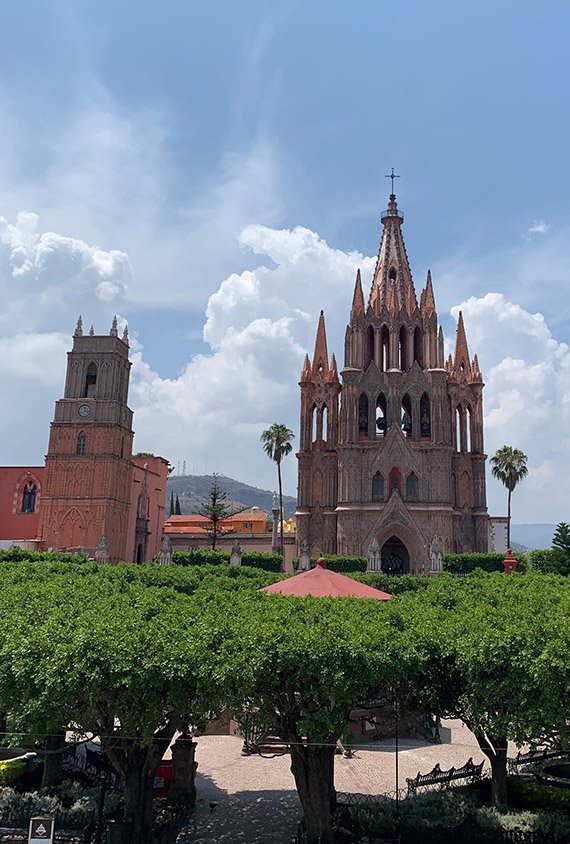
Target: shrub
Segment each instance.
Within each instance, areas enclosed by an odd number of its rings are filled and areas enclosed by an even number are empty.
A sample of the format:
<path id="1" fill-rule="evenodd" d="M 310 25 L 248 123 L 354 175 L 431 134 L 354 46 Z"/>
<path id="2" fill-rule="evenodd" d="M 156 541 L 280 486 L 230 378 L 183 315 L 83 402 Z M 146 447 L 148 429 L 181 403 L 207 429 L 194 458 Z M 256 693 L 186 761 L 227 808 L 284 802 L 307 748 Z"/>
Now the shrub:
<path id="1" fill-rule="evenodd" d="M 90 562 L 88 557 L 80 553 L 54 552 L 43 552 L 27 550 L 19 547 L 15 547 L 7 551 L 0 551 L 0 561 L 13 562 L 22 562 L 26 561 L 33 562 L 59 562 L 75 564 L 82 564 Z"/>
<path id="2" fill-rule="evenodd" d="M 530 551 L 527 556 L 529 568 L 545 574 L 557 574 L 566 576 L 570 575 L 570 557 L 562 549 L 556 548 L 550 549 L 539 549 Z"/>
<path id="3" fill-rule="evenodd" d="M 505 555 L 504 553 L 464 553 L 460 554 L 446 554 L 443 558 L 443 569 L 455 574 L 465 574 L 480 569 L 489 572 L 500 571 L 504 571 L 503 562 Z M 517 571 L 524 572 L 527 568 L 525 555 L 520 554 L 515 554 L 518 564 Z"/>
<path id="4" fill-rule="evenodd" d="M 518 809 L 527 809 L 546 810 L 550 809 L 561 810 L 570 812 L 570 790 L 557 787 L 552 785 L 544 784 L 518 776 L 509 776 L 508 781 L 508 790 L 509 804 Z"/>
<path id="5" fill-rule="evenodd" d="M 183 566 L 200 565 L 209 565 L 228 564 L 230 555 L 227 551 L 213 550 L 211 549 L 200 548 L 196 549 L 190 549 L 187 551 L 174 551 L 172 555 L 172 563 Z"/>
<path id="6" fill-rule="evenodd" d="M 432 579 L 426 575 L 401 575 L 395 576 L 386 574 L 379 572 L 367 572 L 350 575 L 355 579 L 369 586 L 394 595 L 398 595 L 406 592 L 421 590 L 427 588 Z"/>
<path id="7" fill-rule="evenodd" d="M 280 572 L 282 568 L 282 558 L 280 554 L 274 553 L 242 550 L 241 564 L 248 567 L 257 568 L 270 572 Z"/>
<path id="8" fill-rule="evenodd" d="M 327 555 L 322 555 L 326 560 L 327 568 L 333 571 L 341 573 L 365 572 L 367 567 L 367 559 L 362 557 L 341 555 Z M 321 558 L 313 555 L 310 559 L 310 565 L 312 569 L 316 566 L 317 560 Z M 293 558 L 293 566 L 296 571 L 299 565 L 299 557 Z"/>
<path id="9" fill-rule="evenodd" d="M 26 767 L 25 761 L 15 759 L 17 760 L 10 760 L 0 761 L 0 786 L 4 786 L 14 782 L 22 776 Z"/>

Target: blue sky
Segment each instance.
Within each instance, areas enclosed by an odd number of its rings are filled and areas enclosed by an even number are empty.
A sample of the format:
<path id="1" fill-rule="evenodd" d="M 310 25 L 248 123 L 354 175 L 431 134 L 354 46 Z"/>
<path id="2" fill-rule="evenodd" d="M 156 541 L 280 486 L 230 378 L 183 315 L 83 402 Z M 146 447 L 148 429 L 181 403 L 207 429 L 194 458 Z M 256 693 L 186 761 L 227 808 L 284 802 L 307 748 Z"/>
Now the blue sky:
<path id="1" fill-rule="evenodd" d="M 405 237 L 417 290 L 431 266 L 440 320 L 451 343 L 459 304 L 463 307 L 471 350 L 478 353 L 486 381 L 487 450 L 509 443 L 526 449 L 532 474 L 515 496 L 516 521 L 568 520 L 570 380 L 568 280 L 570 276 L 569 55 L 570 6 L 564 2 L 322 2 L 107 2 L 3 3 L 0 37 L 0 279 L 0 389 L 12 408 L 0 421 L 0 463 L 42 463 L 54 401 L 62 392 L 66 351 L 78 313 L 105 333 L 115 312 L 130 324 L 134 360 L 131 395 L 138 448 L 157 451 L 198 471 L 215 470 L 272 488 L 274 469 L 259 450 L 259 431 L 278 418 L 298 432 L 298 375 L 305 349 L 311 348 L 319 309 L 325 307 L 330 348 L 340 356 L 356 266 L 361 265 L 368 285 L 390 183 L 383 176 L 396 167 L 398 201 L 406 216 Z M 489 480 L 490 510 L 504 510 L 502 489 Z M 294 495 L 297 469 L 291 457 L 285 471 L 287 490 Z"/>

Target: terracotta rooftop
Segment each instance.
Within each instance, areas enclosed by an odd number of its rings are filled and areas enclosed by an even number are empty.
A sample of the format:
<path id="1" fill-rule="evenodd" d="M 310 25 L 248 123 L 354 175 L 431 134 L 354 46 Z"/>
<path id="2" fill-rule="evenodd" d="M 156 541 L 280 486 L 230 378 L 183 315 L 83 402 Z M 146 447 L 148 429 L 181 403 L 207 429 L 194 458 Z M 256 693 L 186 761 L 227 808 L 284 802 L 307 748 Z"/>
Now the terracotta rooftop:
<path id="1" fill-rule="evenodd" d="M 260 590 L 272 594 L 278 593 L 300 597 L 311 595 L 317 597 L 355 597 L 379 600 L 390 600 L 392 596 L 339 573 L 327 569 L 325 560 L 321 558 L 314 569 L 300 573 L 288 579 L 275 583 Z"/>

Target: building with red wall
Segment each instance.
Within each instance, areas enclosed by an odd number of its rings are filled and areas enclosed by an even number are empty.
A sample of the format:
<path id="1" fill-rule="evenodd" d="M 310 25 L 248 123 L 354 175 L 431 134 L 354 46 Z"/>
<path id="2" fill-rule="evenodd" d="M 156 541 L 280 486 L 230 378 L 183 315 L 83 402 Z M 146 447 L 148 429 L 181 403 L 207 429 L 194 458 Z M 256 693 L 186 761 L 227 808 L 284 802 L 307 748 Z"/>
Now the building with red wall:
<path id="1" fill-rule="evenodd" d="M 168 460 L 152 455 L 132 455 L 132 413 L 127 404 L 130 367 L 127 330 L 119 337 L 116 318 L 108 335 L 84 334 L 80 317 L 73 339 L 73 348 L 68 354 L 67 373 L 63 397 L 56 402 L 45 467 L 0 467 L 0 542 L 5 546 L 13 542 L 32 542 L 37 549 L 80 550 L 93 557 L 98 547 L 104 547 L 109 561 L 143 562 L 154 557 L 160 549 L 164 519 Z"/>

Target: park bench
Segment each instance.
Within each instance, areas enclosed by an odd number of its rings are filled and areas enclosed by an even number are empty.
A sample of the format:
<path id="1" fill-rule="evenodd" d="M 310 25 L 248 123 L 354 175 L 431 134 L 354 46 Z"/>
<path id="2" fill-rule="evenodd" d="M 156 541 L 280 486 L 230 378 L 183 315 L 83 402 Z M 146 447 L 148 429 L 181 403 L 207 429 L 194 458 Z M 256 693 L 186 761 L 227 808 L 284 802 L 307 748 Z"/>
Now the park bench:
<path id="1" fill-rule="evenodd" d="M 280 737 L 270 733 L 261 731 L 255 734 L 247 743 L 247 754 L 256 753 L 265 758 L 273 758 L 277 756 L 283 755 L 289 752 L 289 745 Z"/>
<path id="2" fill-rule="evenodd" d="M 421 774 L 419 771 L 415 778 L 406 778 L 409 795 L 416 794 L 419 790 L 433 786 L 437 786 L 441 790 L 448 788 L 452 783 L 461 780 L 472 782 L 481 779 L 484 762 L 475 765 L 471 757 L 466 764 L 458 768 L 454 767 L 447 770 L 442 770 L 438 762 L 429 773 Z"/>
<path id="3" fill-rule="evenodd" d="M 547 748 L 542 750 L 534 749 L 524 752 L 519 751 L 515 757 L 509 757 L 507 760 L 507 767 L 509 775 L 518 773 L 520 769 L 524 769 L 529 772 L 536 769 L 540 765 L 548 760 L 562 757 L 568 755 L 568 751 L 564 751 L 560 749 Z"/>

